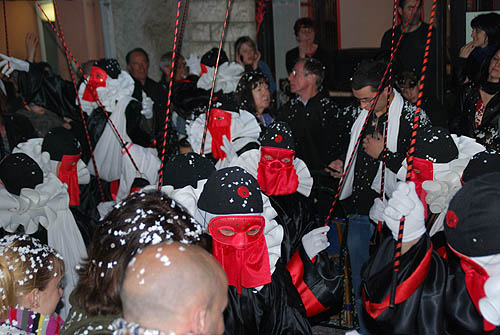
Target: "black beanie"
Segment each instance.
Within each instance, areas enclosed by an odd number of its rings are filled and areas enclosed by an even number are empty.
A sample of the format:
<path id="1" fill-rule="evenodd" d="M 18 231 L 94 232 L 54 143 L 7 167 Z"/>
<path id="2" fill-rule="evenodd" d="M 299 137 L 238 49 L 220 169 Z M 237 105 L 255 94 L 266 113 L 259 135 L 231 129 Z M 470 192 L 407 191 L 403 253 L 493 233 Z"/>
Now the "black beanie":
<path id="1" fill-rule="evenodd" d="M 120 65 L 116 59 L 112 59 L 104 58 L 95 62 L 94 65 L 106 71 L 107 74 L 113 79 L 117 79 L 121 71 Z"/>
<path id="2" fill-rule="evenodd" d="M 498 213 L 500 202 L 500 173 L 490 173 L 485 175 L 475 178 L 463 186 L 451 200 L 444 227 L 445 234 L 448 242 L 452 248 L 460 253 L 470 257 L 486 256 L 500 253 L 500 243 L 498 243 L 498 237 L 500 234 L 500 226 L 498 217 Z"/>
<path id="3" fill-rule="evenodd" d="M 201 61 L 202 64 L 209 67 L 215 67 L 216 65 L 217 58 L 218 54 L 218 48 L 214 47 L 202 56 Z M 224 50 L 222 48 L 219 60 L 219 66 L 224 63 L 228 62 L 228 58 Z"/>
<path id="4" fill-rule="evenodd" d="M 269 147 L 273 147 L 287 149 L 295 151 L 295 145 L 291 129 L 287 123 L 282 121 L 275 121 L 266 128 L 260 140 L 262 146 Z"/>
<path id="5" fill-rule="evenodd" d="M 427 127 L 425 128 L 419 128 L 416 140 L 415 151 L 414 155 L 419 158 L 428 160 L 434 163 L 447 163 L 457 158 L 458 158 L 458 149 L 453 140 L 448 130 L 440 127 Z"/>
<path id="6" fill-rule="evenodd" d="M 475 178 L 482 175 L 493 172 L 500 172 L 500 152 L 493 150 L 485 150 L 474 155 L 463 172 L 462 179 L 463 182 L 466 183 Z"/>
<path id="7" fill-rule="evenodd" d="M 81 154 L 81 149 L 80 144 L 71 131 L 63 127 L 56 127 L 49 130 L 44 139 L 42 143 L 42 151 L 49 152 L 51 160 L 60 161 L 64 155 L 76 155 Z"/>
<path id="8" fill-rule="evenodd" d="M 188 185 L 196 187 L 198 181 L 204 179 L 208 179 L 216 170 L 214 165 L 209 159 L 194 152 L 183 154 L 179 154 L 174 156 L 168 160 L 164 167 L 163 174 L 163 185 L 172 185 L 175 189 L 182 188 Z"/>
<path id="9" fill-rule="evenodd" d="M 34 189 L 39 184 L 43 183 L 43 172 L 37 163 L 29 156 L 23 153 L 15 153 L 7 156 L 0 163 L 0 178 L 8 192 L 16 195 L 20 195 L 21 189 L 26 188 Z"/>
<path id="10" fill-rule="evenodd" d="M 257 180 L 242 168 L 236 167 L 229 167 L 217 171 L 210 177 L 205 185 L 198 201 L 198 208 L 209 213 L 221 215 L 240 214 L 261 214 L 263 211 L 263 203 L 260 189 Z"/>

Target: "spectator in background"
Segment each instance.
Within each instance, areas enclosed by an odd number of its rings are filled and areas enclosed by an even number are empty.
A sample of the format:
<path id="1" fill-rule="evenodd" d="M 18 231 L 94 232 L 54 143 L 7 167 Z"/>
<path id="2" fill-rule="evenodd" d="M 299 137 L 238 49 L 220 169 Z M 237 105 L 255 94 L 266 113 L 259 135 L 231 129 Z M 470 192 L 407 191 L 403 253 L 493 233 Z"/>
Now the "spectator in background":
<path id="1" fill-rule="evenodd" d="M 146 248 L 131 261 L 127 267 L 120 293 L 123 309 L 123 318 L 114 321 L 115 335 L 138 334 L 155 334 L 159 331 L 163 334 L 183 334 L 222 335 L 224 331 L 224 322 L 223 313 L 227 304 L 227 280 L 223 269 L 212 256 L 201 248 L 196 246 L 188 246 L 175 242 L 173 243 L 163 243 Z M 161 293 L 161 300 L 157 297 Z"/>
<path id="2" fill-rule="evenodd" d="M 296 156 L 304 161 L 310 170 L 322 170 L 339 155 L 331 152 L 331 149 L 338 150 L 344 146 L 336 142 L 346 138 L 344 129 L 345 125 L 340 126 L 336 121 L 336 117 L 339 110 L 338 106 L 330 100 L 326 91 L 322 89 L 325 72 L 324 65 L 314 58 L 302 58 L 297 61 L 288 77 L 291 91 L 297 95 L 279 109 L 277 119 L 288 123 L 292 131 L 295 143 Z"/>
<path id="3" fill-rule="evenodd" d="M 266 77 L 261 72 L 245 72 L 239 82 L 235 92 L 235 100 L 240 109 L 246 110 L 254 115 L 262 128 L 268 126 L 273 122 L 273 118 L 269 112 L 269 108 L 271 104 L 271 96 L 269 88 L 269 83 Z"/>
<path id="4" fill-rule="evenodd" d="M 464 45 L 460 50 L 459 56 L 455 64 L 455 80 L 457 84 L 461 85 L 470 81 L 479 81 L 481 66 L 486 58 L 490 57 L 496 50 L 500 43 L 500 15 L 496 13 L 489 13 L 476 16 L 471 22 L 472 34 L 471 33 L 472 41 Z"/>
<path id="5" fill-rule="evenodd" d="M 499 134 L 500 118 L 500 49 L 499 47 L 491 58 L 491 56 L 484 61 L 481 78 L 478 82 L 471 81 L 462 86 L 459 96 L 456 102 L 455 113 L 454 119 L 451 121 L 450 128 L 452 132 L 474 138 L 481 144 L 490 149 L 500 150 L 500 138 Z"/>
<path id="6" fill-rule="evenodd" d="M 162 72 L 162 76 L 160 80 L 160 83 L 164 88 L 168 89 L 168 83 L 170 79 L 171 73 L 171 64 L 172 56 L 173 52 L 167 52 L 161 56 L 160 61 L 159 67 Z M 189 67 L 187 66 L 185 58 L 179 53 L 176 53 L 174 64 L 174 74 L 173 78 L 175 83 L 176 82 L 185 80 L 189 73 Z"/>
<path id="7" fill-rule="evenodd" d="M 420 82 L 417 77 L 416 72 L 406 70 L 396 76 L 396 85 L 399 91 L 404 98 L 414 104 L 417 104 L 419 91 Z M 439 102 L 435 97 L 423 94 L 420 108 L 425 110 L 433 125 L 446 128 L 448 127 L 449 117 L 449 113 Z"/>
<path id="8" fill-rule="evenodd" d="M 325 68 L 325 75 L 324 86 L 329 89 L 331 87 L 332 81 L 330 73 L 330 61 L 328 52 L 315 42 L 315 37 L 314 22 L 309 18 L 304 17 L 297 20 L 294 25 L 294 32 L 299 46 L 290 50 L 286 54 L 286 65 L 287 73 L 291 73 L 295 64 L 299 59 L 311 57 L 319 61 Z"/>
<path id="9" fill-rule="evenodd" d="M 276 84 L 273 76 L 269 67 L 265 62 L 261 60 L 261 53 L 258 51 L 256 43 L 248 36 L 241 36 L 235 43 L 235 61 L 240 64 L 244 67 L 246 72 L 253 71 L 261 71 L 267 78 L 270 93 L 273 94 L 276 88 Z"/>
<path id="10" fill-rule="evenodd" d="M 141 48 L 135 48 L 127 53 L 126 58 L 127 70 L 134 79 L 135 81 L 135 88 L 132 96 L 142 103 L 142 91 L 144 91 L 148 97 L 152 99 L 154 103 L 153 108 L 152 128 L 155 136 L 163 132 L 164 112 L 164 107 L 166 103 L 166 97 L 163 92 L 161 85 L 155 81 L 148 77 L 149 63 L 149 57 L 145 50 Z"/>
<path id="11" fill-rule="evenodd" d="M 429 25 L 421 20 L 422 1 L 418 0 L 399 0 L 398 5 L 398 12 L 402 19 L 402 24 L 395 26 L 394 38 L 392 28 L 384 33 L 381 43 L 381 51 L 389 57 L 393 43 L 397 43 L 403 33 L 400 44 L 394 58 L 394 73 L 400 73 L 405 70 L 413 71 L 419 75 L 422 68 L 424 53 Z M 428 67 L 426 74 L 425 95 L 436 95 L 436 70 L 434 53 L 436 48 L 435 43 L 431 43 Z M 432 41 L 436 40 L 433 37 Z"/>

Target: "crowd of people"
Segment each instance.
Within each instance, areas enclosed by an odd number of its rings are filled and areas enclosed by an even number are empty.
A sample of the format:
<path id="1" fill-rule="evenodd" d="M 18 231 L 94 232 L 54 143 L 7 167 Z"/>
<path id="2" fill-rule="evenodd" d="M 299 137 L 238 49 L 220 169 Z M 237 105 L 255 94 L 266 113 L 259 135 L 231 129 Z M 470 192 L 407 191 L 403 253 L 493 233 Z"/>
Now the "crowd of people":
<path id="1" fill-rule="evenodd" d="M 236 40 L 233 61 L 215 47 L 201 56 L 166 53 L 160 58 L 161 82 L 149 78 L 149 53 L 137 47 L 126 54 L 126 71 L 113 59 L 88 60 L 81 68 L 83 75 L 77 87 L 55 74 L 47 63 L 34 63 L 37 40 L 33 34 L 26 35 L 27 60 L 0 55 L 0 305 L 0 334 L 312 334 L 312 327 L 345 310 L 345 292 L 352 286 L 358 327 L 349 334 L 500 334 L 500 250 L 497 243 L 498 221 L 496 213 L 500 199 L 500 14 L 481 14 L 471 21 L 473 41 L 462 48 L 453 69 L 458 98 L 448 111 L 437 101 L 432 80 L 420 82 L 428 24 L 422 21 L 418 0 L 398 1 L 401 24 L 383 34 L 379 56 L 361 61 L 351 79 L 352 103 L 346 105 L 329 96 L 328 88 L 333 79 L 328 53 L 315 40 L 314 21 L 300 17 L 293 28 L 299 46 L 286 53 L 290 98 L 277 109 L 275 102 L 276 83 L 255 42 L 246 35 Z M 328 253 L 330 224 L 324 220 L 333 213 L 346 219 L 346 244 L 350 277 Z M 401 43 L 392 63 L 388 63 L 394 41 L 401 36 Z M 436 68 L 431 59 L 426 78 L 435 76 Z M 330 208 L 337 187 L 339 200 L 336 208 Z M 165 112 L 171 89 L 170 116 Z M 395 266 L 394 249 L 402 249 Z"/>

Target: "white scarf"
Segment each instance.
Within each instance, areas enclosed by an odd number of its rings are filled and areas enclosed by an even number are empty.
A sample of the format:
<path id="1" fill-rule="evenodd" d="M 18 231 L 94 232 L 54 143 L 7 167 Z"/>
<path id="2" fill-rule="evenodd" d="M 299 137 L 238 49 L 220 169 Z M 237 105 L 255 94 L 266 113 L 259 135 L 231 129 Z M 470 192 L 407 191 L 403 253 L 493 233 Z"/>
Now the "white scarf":
<path id="1" fill-rule="evenodd" d="M 400 119 L 404 101 L 401 95 L 394 89 L 394 97 L 389 108 L 388 117 L 387 149 L 392 152 L 397 152 L 397 143 L 400 123 Z M 346 157 L 347 160 L 352 154 L 354 150 L 354 146 L 364 123 L 368 115 L 368 111 L 363 109 L 354 123 L 352 127 L 350 141 Z M 355 155 L 347 175 L 344 186 L 340 195 L 340 200 L 348 198 L 352 193 L 355 166 L 357 155 Z M 397 181 L 396 174 L 386 167 L 385 170 L 385 183 L 387 184 L 388 188 L 394 190 Z M 377 173 L 371 185 L 372 189 L 380 193 L 381 185 L 381 178 L 383 162 L 380 162 Z M 346 167 L 347 162 L 344 163 L 344 172 Z"/>

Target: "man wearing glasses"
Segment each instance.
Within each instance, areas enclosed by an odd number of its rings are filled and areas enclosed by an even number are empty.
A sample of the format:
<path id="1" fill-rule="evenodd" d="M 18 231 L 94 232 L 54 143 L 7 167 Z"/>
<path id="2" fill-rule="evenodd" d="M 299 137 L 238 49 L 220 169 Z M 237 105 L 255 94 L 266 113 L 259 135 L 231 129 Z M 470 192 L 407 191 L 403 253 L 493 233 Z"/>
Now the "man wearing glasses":
<path id="1" fill-rule="evenodd" d="M 295 140 L 296 156 L 304 160 L 310 170 L 322 170 L 331 162 L 340 156 L 341 152 L 334 153 L 340 148 L 347 145 L 346 136 L 342 137 L 339 133 L 346 133 L 345 127 L 338 122 L 338 114 L 341 110 L 336 104 L 331 101 L 326 90 L 322 86 L 325 74 L 323 64 L 313 58 L 301 58 L 295 64 L 288 77 L 290 84 L 290 91 L 297 95 L 292 97 L 289 102 L 281 107 L 278 112 L 278 120 L 287 122 L 291 129 Z M 345 143 L 337 143 L 343 139 Z"/>
<path id="2" fill-rule="evenodd" d="M 399 170 L 409 148 L 413 121 L 416 111 L 416 106 L 406 100 L 395 90 L 389 90 L 387 81 L 383 83 L 380 95 L 377 98 L 377 89 L 384 75 L 387 64 L 381 61 L 368 60 L 361 63 L 351 79 L 352 91 L 360 106 L 350 107 L 353 115 L 357 115 L 351 129 L 350 141 L 345 159 L 333 161 L 329 166 L 330 173 L 333 177 L 340 178 L 343 174 L 345 162 L 354 154 L 353 162 L 346 176 L 346 181 L 340 196 L 348 215 L 349 225 L 349 230 L 347 243 L 350 257 L 353 284 L 355 289 L 357 311 L 360 321 L 360 334 L 367 334 L 362 315 L 362 301 L 360 292 L 361 280 L 361 267 L 369 259 L 369 242 L 375 228 L 369 217 L 369 212 L 375 198 L 380 197 L 381 184 L 382 162 L 386 163 L 385 174 L 385 190 L 395 190 L 396 174 Z M 430 126 L 430 122 L 425 112 L 421 110 L 419 127 Z M 358 149 L 354 153 L 354 147 L 368 114 L 368 120 Z M 385 135 L 387 138 L 387 152 L 383 152 Z M 384 126 L 387 121 L 389 126 Z M 368 112 L 372 108 L 373 112 Z"/>

